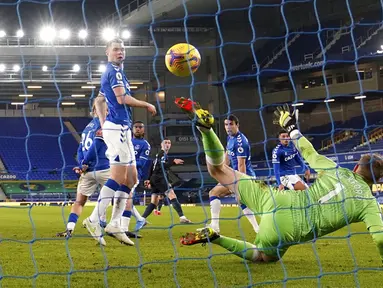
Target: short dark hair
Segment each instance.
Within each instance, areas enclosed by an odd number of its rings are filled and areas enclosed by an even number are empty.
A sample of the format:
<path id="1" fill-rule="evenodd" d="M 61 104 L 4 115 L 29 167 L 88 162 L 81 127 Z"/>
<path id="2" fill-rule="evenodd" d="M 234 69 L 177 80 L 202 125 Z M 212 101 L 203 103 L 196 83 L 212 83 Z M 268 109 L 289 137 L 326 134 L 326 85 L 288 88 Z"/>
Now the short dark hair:
<path id="1" fill-rule="evenodd" d="M 136 124 L 143 124 L 144 126 L 144 122 L 140 120 L 136 120 L 133 124 L 133 125 Z"/>
<path id="2" fill-rule="evenodd" d="M 280 130 L 278 134 L 278 138 L 281 134 L 289 133 L 283 130 Z"/>
<path id="3" fill-rule="evenodd" d="M 117 38 L 114 38 L 110 40 L 106 43 L 106 49 L 108 49 L 113 43 L 117 43 L 124 44 L 123 40 L 119 38 L 115 37 Z"/>
<path id="4" fill-rule="evenodd" d="M 383 158 L 378 154 L 373 154 L 372 156 L 370 155 L 366 155 L 362 156 L 358 162 L 359 168 L 359 174 L 364 177 L 367 181 L 372 182 L 377 181 L 381 178 L 383 177 Z"/>
<path id="5" fill-rule="evenodd" d="M 167 137 L 164 137 L 162 141 L 162 142 L 166 140 L 172 141 Z"/>
<path id="6" fill-rule="evenodd" d="M 229 114 L 225 120 L 233 121 L 236 125 L 239 125 L 239 121 L 238 117 L 233 114 L 230 114 L 230 116 Z"/>

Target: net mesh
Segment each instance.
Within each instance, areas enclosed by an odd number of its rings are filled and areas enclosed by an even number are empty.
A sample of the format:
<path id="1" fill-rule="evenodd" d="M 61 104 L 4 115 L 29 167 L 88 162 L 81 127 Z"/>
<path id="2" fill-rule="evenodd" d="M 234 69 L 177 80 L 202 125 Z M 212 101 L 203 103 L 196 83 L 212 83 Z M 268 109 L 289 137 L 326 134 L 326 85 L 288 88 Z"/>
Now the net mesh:
<path id="1" fill-rule="evenodd" d="M 178 217 L 169 204 L 162 209 L 162 217 L 150 219 L 152 223 L 142 230 L 143 239 L 134 239 L 135 247 L 126 247 L 107 237 L 107 247 L 94 245 L 88 235 L 77 227 L 73 237 L 68 239 L 54 237 L 55 233 L 65 228 L 73 198 L 69 199 L 68 194 L 76 194 L 77 180 L 71 170 L 77 164 L 73 156 L 77 145 L 73 141 L 73 132 L 66 124 L 70 116 L 63 116 L 62 103 L 74 99 L 63 92 L 61 69 L 70 69 L 72 65 L 60 50 L 82 45 L 86 80 L 92 81 L 99 58 L 90 53 L 92 47 L 101 47 L 102 40 L 87 40 L 79 44 L 55 42 L 49 69 L 53 85 L 52 96 L 36 99 L 26 98 L 20 118 L 3 118 L 5 125 L 0 139 L 3 170 L 20 181 L 3 181 L 1 188 L 8 196 L 20 194 L 28 199 L 17 198 L 23 205 L 11 201 L 0 206 L 0 287 L 50 287 L 54 285 L 73 287 L 181 287 L 189 285 L 215 287 L 291 286 L 296 287 L 363 287 L 379 283 L 380 262 L 374 245 L 362 225 L 349 226 L 336 233 L 309 243 L 300 243 L 276 264 L 259 266 L 247 261 L 241 261 L 231 253 L 215 245 L 184 247 L 179 244 L 179 236 L 210 222 L 210 215 L 206 192 L 214 186 L 202 166 L 201 157 L 203 148 L 197 140 L 200 135 L 193 124 L 191 131 L 194 153 L 178 153 L 177 157 L 190 157 L 197 165 L 198 187 L 175 189 L 178 195 L 191 190 L 197 195 L 195 202 L 205 204 L 200 207 L 183 207 L 185 214 L 197 224 L 188 226 L 178 224 Z M 215 115 L 218 122 L 231 113 L 236 113 L 246 119 L 241 125 L 254 142 L 252 148 L 266 159 L 256 163 L 258 178 L 269 180 L 274 177 L 270 161 L 270 143 L 274 140 L 275 128 L 271 128 L 270 113 L 279 102 L 314 104 L 326 102 L 317 119 L 324 116 L 330 121 L 319 130 L 312 130 L 306 135 L 319 138 L 321 153 L 329 153 L 340 163 L 350 168 L 363 152 L 357 149 L 351 153 L 344 149 L 345 142 L 354 135 L 365 138 L 362 143 L 350 143 L 369 151 L 381 152 L 381 148 L 370 144 L 379 142 L 382 135 L 380 117 L 382 103 L 378 101 L 366 106 L 364 99 L 358 100 L 358 115 L 345 126 L 340 126 L 338 112 L 332 108 L 330 99 L 353 101 L 359 96 L 373 96 L 368 81 L 379 81 L 381 68 L 377 64 L 371 68 L 359 64 L 380 54 L 371 49 L 379 43 L 378 36 L 382 27 L 382 19 L 376 16 L 373 21 L 354 14 L 351 1 L 344 1 L 343 26 L 339 22 L 323 23 L 320 13 L 319 1 L 284 1 L 272 4 L 249 1 L 248 5 L 240 8 L 226 8 L 227 2 L 217 0 L 215 12 L 193 14 L 190 1 L 182 0 L 176 5 L 185 12 L 182 18 L 157 21 L 157 17 L 161 7 L 161 1 L 132 1 L 128 4 L 115 0 L 107 4 L 115 7 L 115 12 L 108 20 L 120 28 L 124 26 L 124 16 L 140 12 L 149 16 L 145 29 L 149 29 L 150 41 L 153 45 L 155 53 L 149 57 L 127 59 L 142 66 L 147 65 L 152 83 L 147 92 L 152 96 L 164 91 L 170 95 L 179 93 L 208 105 Z M 173 43 L 188 42 L 204 52 L 202 62 L 206 61 L 206 55 L 218 62 L 216 69 L 207 73 L 201 69 L 186 80 L 170 76 L 164 77 L 163 59 L 169 43 Z M 39 39 L 32 43 L 25 38 L 9 37 L 0 45 L 19 51 L 20 70 L 14 69 L 14 73 L 21 84 L 20 93 L 29 94 L 31 71 L 38 69 L 26 56 L 28 46 L 41 56 Z M 238 207 L 224 207 L 221 212 L 221 234 L 252 243 L 256 235 Z M 285 34 L 281 36 L 265 36 L 258 32 L 254 10 L 277 9 Z M 25 3 L 47 8 L 50 23 L 62 22 L 62 15 L 52 8 L 57 1 L 0 1 L 0 7 L 12 7 L 16 13 L 19 28 L 28 30 L 24 23 L 21 8 Z M 222 17 L 230 17 L 238 12 L 248 19 L 250 40 L 232 41 L 235 37 L 225 36 L 226 31 L 222 24 Z M 317 23 L 314 30 L 291 28 L 289 4 L 306 4 Z M 216 38 L 214 45 L 204 46 L 202 38 L 212 36 L 191 37 L 190 20 L 194 17 L 211 17 Z M 168 136 L 163 128 L 169 126 L 168 111 L 172 112 L 171 100 L 164 106 L 159 97 L 151 97 L 155 102 L 159 113 L 158 124 L 150 125 L 150 131 L 158 130 L 156 143 Z M 42 118 L 29 116 L 27 104 L 57 102 L 55 117 Z M 267 87 L 264 78 L 288 76 L 278 86 L 289 91 L 289 95 L 270 100 L 268 93 L 277 87 Z M 184 30 L 184 35 L 158 37 L 156 27 L 173 21 Z M 238 81 L 252 81 L 253 86 L 246 93 L 250 100 L 233 94 L 230 89 Z M 206 85 L 219 85 L 223 96 L 216 104 L 212 98 L 200 96 L 212 90 L 199 90 Z M 353 66 L 353 75 L 342 73 L 342 77 L 328 74 L 327 69 L 338 64 Z M 83 19 L 82 28 L 90 30 L 87 17 L 93 1 L 78 1 Z M 236 51 L 242 51 L 242 46 L 252 53 L 235 70 L 232 64 L 237 62 Z M 302 82 L 295 72 L 317 68 L 315 78 Z M 322 88 L 320 97 L 300 96 L 305 89 L 317 89 Z M 351 90 L 334 89 L 332 85 L 346 83 L 353 85 Z M 307 127 L 311 117 L 307 112 L 298 125 Z M 77 226 L 94 208 L 86 206 Z M 130 39 L 130 46 L 141 46 L 143 40 Z M 89 107 L 98 91 L 93 89 L 88 100 Z M 381 14 L 382 3 L 377 0 L 375 14 Z M 82 127 L 91 120 L 79 119 Z M 47 162 L 46 166 L 37 166 L 37 162 Z M 192 125 L 183 119 L 178 123 Z M 258 44 L 265 42 L 261 50 Z M 255 130 L 258 136 L 250 136 Z"/>

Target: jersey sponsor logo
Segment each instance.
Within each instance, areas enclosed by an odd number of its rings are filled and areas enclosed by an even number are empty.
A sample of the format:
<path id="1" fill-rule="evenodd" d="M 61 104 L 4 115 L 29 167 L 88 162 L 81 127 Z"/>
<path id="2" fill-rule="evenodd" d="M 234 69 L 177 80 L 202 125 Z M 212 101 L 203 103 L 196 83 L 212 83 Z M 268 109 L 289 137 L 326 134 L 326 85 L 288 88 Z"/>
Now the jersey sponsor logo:
<path id="1" fill-rule="evenodd" d="M 286 156 L 284 160 L 286 161 L 286 162 L 294 158 L 297 154 L 298 153 L 295 153 L 287 157 Z"/>
<path id="2" fill-rule="evenodd" d="M 117 80 L 120 80 L 121 82 L 122 78 L 122 74 L 119 72 L 117 72 L 116 75 Z"/>
<path id="3" fill-rule="evenodd" d="M 244 151 L 245 150 L 241 147 L 240 147 L 237 149 L 238 153 L 243 153 Z"/>
<path id="4" fill-rule="evenodd" d="M 145 151 L 145 155 L 147 155 L 148 156 L 150 152 L 151 151 L 147 150 Z"/>

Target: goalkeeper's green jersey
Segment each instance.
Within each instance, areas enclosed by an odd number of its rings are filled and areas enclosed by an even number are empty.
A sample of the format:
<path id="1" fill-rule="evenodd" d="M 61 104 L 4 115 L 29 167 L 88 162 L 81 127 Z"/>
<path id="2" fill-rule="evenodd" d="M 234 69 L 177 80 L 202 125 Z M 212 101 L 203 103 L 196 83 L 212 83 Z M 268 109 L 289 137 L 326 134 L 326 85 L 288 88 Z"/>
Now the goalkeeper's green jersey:
<path id="1" fill-rule="evenodd" d="M 249 180 L 244 176 L 241 180 L 238 187 L 241 201 L 251 209 L 262 217 L 260 226 L 260 230 L 255 242 L 256 246 L 269 255 L 281 257 L 289 246 L 317 238 L 337 230 L 351 223 L 363 221 L 367 227 L 377 245 L 383 261 L 383 227 L 381 211 L 378 203 L 372 194 L 369 186 L 362 177 L 345 168 L 340 168 L 331 160 L 317 153 L 309 141 L 302 136 L 296 143 L 298 149 L 311 168 L 318 172 L 318 177 L 310 188 L 305 191 L 297 191 L 289 190 L 281 191 L 270 187 L 258 181 Z"/>

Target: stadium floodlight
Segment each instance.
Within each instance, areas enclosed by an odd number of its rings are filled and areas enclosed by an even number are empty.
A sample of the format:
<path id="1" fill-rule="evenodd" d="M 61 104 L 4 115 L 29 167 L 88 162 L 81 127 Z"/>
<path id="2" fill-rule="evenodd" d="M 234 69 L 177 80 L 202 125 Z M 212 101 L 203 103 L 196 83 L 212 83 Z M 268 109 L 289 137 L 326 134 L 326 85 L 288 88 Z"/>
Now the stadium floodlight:
<path id="1" fill-rule="evenodd" d="M 75 102 L 62 102 L 61 104 L 66 106 L 75 105 Z"/>
<path id="2" fill-rule="evenodd" d="M 26 103 L 22 102 L 11 102 L 11 105 L 23 105 Z"/>
<path id="3" fill-rule="evenodd" d="M 105 28 L 102 33 L 102 36 L 104 40 L 108 41 L 112 40 L 115 36 L 116 38 L 116 32 L 111 28 Z"/>
<path id="4" fill-rule="evenodd" d="M 130 82 L 130 84 L 135 85 L 141 85 L 145 83 L 143 82 L 135 81 L 131 81 L 133 82 Z"/>
<path id="5" fill-rule="evenodd" d="M 84 98 L 85 96 L 85 94 L 72 94 L 71 97 L 76 98 Z"/>
<path id="6" fill-rule="evenodd" d="M 0 64 L 0 72 L 4 72 L 6 68 L 7 67 L 3 64 Z"/>
<path id="7" fill-rule="evenodd" d="M 97 86 L 93 86 L 89 85 L 91 86 L 84 85 L 86 86 L 81 86 L 82 89 L 95 89 L 96 87 Z"/>
<path id="8" fill-rule="evenodd" d="M 79 72 L 80 70 L 80 66 L 78 64 L 74 64 L 76 65 L 73 65 L 72 71 L 75 72 Z"/>
<path id="9" fill-rule="evenodd" d="M 13 71 L 15 72 L 19 72 L 20 70 L 20 66 L 16 64 L 16 65 L 13 66 Z"/>
<path id="10" fill-rule="evenodd" d="M 43 66 L 42 67 L 42 71 L 46 72 L 48 69 L 49 68 L 45 65 Z"/>
<path id="11" fill-rule="evenodd" d="M 39 85 L 30 85 L 26 87 L 29 89 L 40 89 L 43 87 Z"/>
<path id="12" fill-rule="evenodd" d="M 131 32 L 128 30 L 123 30 L 121 34 L 121 37 L 124 39 L 129 39 L 131 36 Z"/>
<path id="13" fill-rule="evenodd" d="M 19 29 L 18 31 L 17 29 L 16 36 L 16 37 L 21 38 L 25 35 L 23 31 L 24 30 Z"/>
<path id="14" fill-rule="evenodd" d="M 105 72 L 106 68 L 106 65 L 102 64 L 100 64 L 98 70 L 98 71 L 102 73 Z"/>
<path id="15" fill-rule="evenodd" d="M 303 103 L 294 103 L 290 105 L 294 107 L 298 106 L 302 106 L 305 104 Z"/>
<path id="16" fill-rule="evenodd" d="M 358 96 L 355 96 L 354 99 L 362 99 L 366 98 L 366 95 L 362 95 Z"/>
<path id="17" fill-rule="evenodd" d="M 130 89 L 137 89 L 139 87 L 137 86 L 129 86 Z"/>
<path id="18" fill-rule="evenodd" d="M 1 30 L 0 33 L 0 38 L 2 38 L 6 36 L 6 32 L 3 30 Z"/>
<path id="19" fill-rule="evenodd" d="M 56 32 L 54 28 L 53 27 L 45 26 L 47 27 L 43 27 L 40 31 L 40 39 L 46 42 L 50 42 L 53 41 L 56 36 Z"/>
<path id="20" fill-rule="evenodd" d="M 24 97 L 28 98 L 29 97 L 33 97 L 33 94 L 19 94 L 19 97 Z"/>
<path id="21" fill-rule="evenodd" d="M 59 31 L 59 35 L 60 39 L 65 40 L 69 39 L 70 38 L 70 34 L 71 34 L 69 30 L 65 28 L 64 28 Z"/>
<path id="22" fill-rule="evenodd" d="M 78 34 L 78 36 L 80 39 L 84 39 L 87 38 L 88 34 L 88 32 L 86 30 L 82 29 L 81 29 Z"/>
<path id="23" fill-rule="evenodd" d="M 329 102 L 333 102 L 336 100 L 334 99 L 325 99 L 324 101 L 325 103 Z"/>

